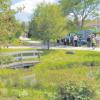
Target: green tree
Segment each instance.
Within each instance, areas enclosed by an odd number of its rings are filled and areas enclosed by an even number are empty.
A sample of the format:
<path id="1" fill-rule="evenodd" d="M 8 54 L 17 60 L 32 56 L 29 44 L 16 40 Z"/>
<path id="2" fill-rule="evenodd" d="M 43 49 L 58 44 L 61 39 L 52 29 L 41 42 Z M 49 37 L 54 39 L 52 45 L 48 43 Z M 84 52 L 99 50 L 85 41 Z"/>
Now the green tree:
<path id="1" fill-rule="evenodd" d="M 96 12 L 96 10 L 98 7 L 100 3 L 100 0 L 60 0 L 60 4 L 62 8 L 64 15 L 66 16 L 70 14 L 72 14 L 74 19 L 73 23 L 77 26 L 77 29 L 82 29 L 84 25 L 84 21 L 88 18 L 92 18 L 92 16 L 94 16 Z"/>
<path id="2" fill-rule="evenodd" d="M 13 37 L 11 36 L 19 30 L 21 30 L 20 25 L 20 23 L 16 20 L 15 15 L 17 12 L 15 12 L 15 11 L 11 9 L 11 4 L 12 0 L 0 0 L 0 42 L 3 46 L 4 42 L 6 44 L 8 44 L 9 37 Z"/>
<path id="3" fill-rule="evenodd" d="M 21 23 L 21 27 L 24 33 L 26 30 L 25 31 L 26 28 L 26 24 L 27 23 L 23 22 Z"/>
<path id="4" fill-rule="evenodd" d="M 61 37 L 65 35 L 66 33 L 65 26 L 66 28 L 66 20 L 62 15 L 60 7 L 58 5 L 50 4 L 42 4 L 38 6 L 33 15 L 33 17 L 29 25 L 29 32 L 30 32 L 32 37 L 34 37 L 38 39 L 40 39 L 47 42 L 48 50 L 50 46 L 50 41 Z"/>

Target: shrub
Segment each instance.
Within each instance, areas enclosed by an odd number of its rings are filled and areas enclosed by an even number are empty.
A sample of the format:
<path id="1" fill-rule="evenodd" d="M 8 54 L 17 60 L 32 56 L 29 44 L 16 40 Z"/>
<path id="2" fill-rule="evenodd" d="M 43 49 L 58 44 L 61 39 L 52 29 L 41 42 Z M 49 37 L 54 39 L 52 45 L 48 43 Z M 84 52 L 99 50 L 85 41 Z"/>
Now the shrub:
<path id="1" fill-rule="evenodd" d="M 0 64 L 7 64 L 13 62 L 13 57 L 11 56 L 0 56 Z"/>
<path id="2" fill-rule="evenodd" d="M 79 84 L 79 85 L 73 82 L 67 82 L 64 86 L 60 86 L 59 88 L 60 92 L 59 90 L 58 100 L 90 100 L 94 97 L 94 93 L 92 89 L 85 84 Z"/>
<path id="3" fill-rule="evenodd" d="M 99 80 L 100 80 L 100 70 L 99 70 L 94 73 L 96 74 L 94 74 L 96 79 Z"/>

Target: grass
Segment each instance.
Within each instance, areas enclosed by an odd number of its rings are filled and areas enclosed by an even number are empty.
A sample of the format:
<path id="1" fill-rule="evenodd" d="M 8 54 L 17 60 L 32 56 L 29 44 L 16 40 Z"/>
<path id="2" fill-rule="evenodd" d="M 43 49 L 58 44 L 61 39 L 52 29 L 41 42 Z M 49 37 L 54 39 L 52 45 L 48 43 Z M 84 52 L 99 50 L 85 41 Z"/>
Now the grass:
<path id="1" fill-rule="evenodd" d="M 99 85 L 100 81 L 100 80 L 96 80 L 95 75 L 96 72 L 100 71 L 99 66 L 100 68 L 100 52 L 90 51 L 75 51 L 74 50 L 75 54 L 66 54 L 67 51 L 65 50 L 56 50 L 54 51 L 49 51 L 47 54 L 47 52 L 43 55 L 41 59 L 41 63 L 37 64 L 33 70 L 33 71 L 36 75 L 36 79 L 48 90 L 52 90 L 55 86 L 63 84 L 69 81 L 73 81 L 79 83 L 84 82 L 90 86 L 96 91 L 99 91 L 100 93 L 100 90 L 98 90 Z M 95 97 L 99 99 L 95 99 L 98 100 L 99 100 L 100 96 L 99 95 Z"/>
<path id="2" fill-rule="evenodd" d="M 100 100 L 100 94 L 99 96 L 100 90 L 100 76 L 99 78 L 100 69 L 100 52 L 92 51 L 75 51 L 74 50 L 75 54 L 69 54 L 65 53 L 68 51 L 64 50 L 53 50 L 49 51 L 44 51 L 44 55 L 43 53 L 40 59 L 41 62 L 33 67 L 32 67 L 28 69 L 15 69 L 17 70 L 9 69 L 1 69 L 0 72 L 0 88 L 1 97 L 4 98 L 5 96 L 6 100 L 8 99 L 8 98 L 16 100 L 49 100 L 55 92 L 57 88 L 57 86 L 62 85 L 69 81 L 71 81 L 75 82 L 79 84 L 83 82 L 84 82 L 90 86 L 95 91 L 96 95 L 96 97 L 92 100 Z M 99 75 L 98 78 L 97 79 L 97 75 Z M 2 92 L 1 90 L 5 89 Z M 52 100 L 54 99 L 50 99 Z M 24 95 L 26 96 L 23 96 Z"/>
<path id="3" fill-rule="evenodd" d="M 21 52 L 19 51 L 24 51 L 27 50 L 25 51 L 30 50 L 34 50 L 34 48 L 20 48 L 16 49 L 8 48 L 2 48 L 1 47 L 0 52 L 19 52 L 17 51 Z"/>
<path id="4" fill-rule="evenodd" d="M 83 51 L 75 51 L 75 54 L 66 54 L 67 51 L 63 50 L 54 50 L 56 51 L 51 51 L 47 53 L 47 51 L 44 55 L 43 57 L 42 55 L 41 62 L 41 63 L 36 66 L 36 69 L 42 70 L 51 69 L 51 70 L 54 69 L 64 69 L 68 67 L 70 68 L 73 67 L 77 67 L 88 66 L 86 67 L 93 66 L 98 66 L 100 65 L 100 61 L 99 56 L 100 58 L 100 54 L 99 52 Z M 93 65 L 90 64 L 94 63 L 93 64 Z"/>

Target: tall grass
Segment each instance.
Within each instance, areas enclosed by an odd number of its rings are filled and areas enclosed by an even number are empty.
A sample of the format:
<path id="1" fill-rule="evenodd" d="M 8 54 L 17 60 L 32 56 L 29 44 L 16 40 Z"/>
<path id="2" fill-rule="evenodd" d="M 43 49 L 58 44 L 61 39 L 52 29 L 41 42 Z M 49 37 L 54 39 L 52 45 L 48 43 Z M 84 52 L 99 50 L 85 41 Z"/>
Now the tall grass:
<path id="1" fill-rule="evenodd" d="M 69 54 L 65 53 L 68 51 L 64 50 L 53 50 L 51 51 L 44 51 L 44 53 L 41 57 L 40 59 L 40 63 L 28 69 L 15 69 L 17 70 L 11 69 L 1 69 L 0 72 L 0 94 L 1 100 L 5 99 L 6 100 L 9 98 L 13 100 L 36 100 L 56 100 L 53 98 L 55 98 L 57 90 L 59 85 L 62 85 L 66 83 L 67 82 L 72 81 L 78 84 L 82 83 L 80 82 L 84 82 L 87 84 L 95 91 L 96 95 L 96 97 L 92 100 L 100 100 L 100 95 L 99 97 L 100 89 L 100 74 L 99 76 L 100 68 L 100 52 L 86 51 L 75 51 L 74 50 L 75 54 Z"/>

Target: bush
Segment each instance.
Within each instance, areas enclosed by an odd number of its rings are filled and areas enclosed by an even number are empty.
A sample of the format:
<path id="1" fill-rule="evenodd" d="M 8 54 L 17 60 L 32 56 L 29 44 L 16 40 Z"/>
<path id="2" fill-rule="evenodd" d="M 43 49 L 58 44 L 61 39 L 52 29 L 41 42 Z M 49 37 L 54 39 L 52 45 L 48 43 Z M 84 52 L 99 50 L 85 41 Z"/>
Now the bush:
<path id="1" fill-rule="evenodd" d="M 7 64 L 13 62 L 13 57 L 11 56 L 0 56 L 0 64 Z"/>
<path id="2" fill-rule="evenodd" d="M 100 70 L 97 70 L 94 74 L 95 78 L 98 80 L 100 80 Z"/>
<path id="3" fill-rule="evenodd" d="M 67 82 L 64 86 L 60 86 L 59 90 L 61 91 L 59 91 L 58 100 L 90 100 L 94 97 L 94 93 L 92 89 L 90 88 L 85 84 L 79 84 L 79 85 L 73 82 Z"/>

